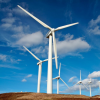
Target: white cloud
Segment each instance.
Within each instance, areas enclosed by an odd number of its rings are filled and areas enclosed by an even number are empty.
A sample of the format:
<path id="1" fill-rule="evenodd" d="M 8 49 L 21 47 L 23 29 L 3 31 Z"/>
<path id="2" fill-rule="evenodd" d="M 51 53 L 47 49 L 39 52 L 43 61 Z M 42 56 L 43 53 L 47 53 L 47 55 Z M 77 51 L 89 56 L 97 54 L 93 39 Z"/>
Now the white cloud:
<path id="1" fill-rule="evenodd" d="M 89 27 L 93 27 L 97 26 L 98 23 L 100 23 L 100 15 L 99 15 L 96 20 L 94 20 L 92 19 L 89 23 Z"/>
<path id="2" fill-rule="evenodd" d="M 92 73 L 88 75 L 88 77 L 95 78 L 100 77 L 100 71 L 96 71 L 92 72 Z"/>
<path id="3" fill-rule="evenodd" d="M 1 26 L 4 30 L 6 29 L 6 30 L 10 30 L 16 33 L 16 32 L 19 33 L 20 32 L 20 33 L 25 33 L 23 32 L 23 27 L 25 29 L 27 28 L 27 26 L 18 25 L 18 26 L 14 24 L 16 20 L 17 22 L 20 22 L 18 21 L 18 18 L 15 18 L 15 17 L 8 17 L 8 18 L 4 18 L 1 20 L 3 22 Z M 29 27 L 29 26 L 28 27 Z"/>
<path id="4" fill-rule="evenodd" d="M 19 15 L 25 16 L 26 15 L 27 15 L 24 11 L 17 7 L 18 8 L 13 8 L 12 11 L 13 12 Z M 26 10 L 28 11 L 27 8 Z"/>
<path id="5" fill-rule="evenodd" d="M 16 60 L 19 61 L 23 61 L 20 59 Z"/>
<path id="6" fill-rule="evenodd" d="M 87 30 L 88 32 L 93 34 L 96 35 L 100 35 L 100 15 L 96 18 L 98 19 L 93 20 L 93 19 L 89 22 L 89 26 Z"/>
<path id="7" fill-rule="evenodd" d="M 29 47 L 33 45 L 37 45 L 42 43 L 43 41 L 43 34 L 39 31 L 31 34 L 27 34 L 20 38 L 16 43 L 18 45 L 24 46 L 22 45 Z"/>
<path id="8" fill-rule="evenodd" d="M 66 34 L 65 39 L 62 41 L 57 41 L 57 50 L 58 54 L 65 54 L 63 55 L 73 53 L 78 51 L 79 52 L 87 51 L 91 46 L 84 40 L 82 38 L 72 39 L 73 37 L 73 35 Z"/>
<path id="9" fill-rule="evenodd" d="M 15 25 L 14 21 L 15 23 L 17 20 L 17 23 L 21 21 L 20 20 L 16 18 L 11 16 L 12 17 L 4 18 L 2 20 L 3 24 L 2 22 L 1 27 L 2 28 L 5 30 L 9 30 L 14 32 L 17 34 L 10 35 L 10 37 L 9 38 L 7 37 L 7 40 L 10 39 L 10 42 L 8 42 L 9 44 L 7 45 L 12 46 L 21 46 L 25 45 L 25 46 L 29 47 L 33 45 L 38 45 L 42 43 L 44 39 L 43 36 L 42 32 L 39 31 L 31 34 L 30 33 L 26 33 L 30 31 L 29 28 L 30 28 L 29 25 L 24 26 L 26 25 Z M 8 35 L 4 36 L 6 37 L 6 36 Z"/>
<path id="10" fill-rule="evenodd" d="M 13 23 L 17 20 L 17 19 L 13 17 L 9 17 L 11 18 L 6 18 L 2 19 L 2 23 L 3 22 L 1 26 L 4 30 L 9 30 L 14 32 L 17 33 L 9 36 L 11 37 L 7 38 L 9 37 L 6 38 L 11 40 L 10 41 L 9 43 L 8 41 L 10 47 L 11 46 L 21 46 L 25 45 L 25 46 L 29 47 L 33 45 L 38 45 L 42 43 L 44 38 L 43 37 L 42 31 L 41 33 L 40 31 L 30 34 L 26 32 L 29 31 L 29 27 L 30 29 L 29 25 L 26 26 L 22 25 L 18 25 L 18 26 Z"/>
<path id="11" fill-rule="evenodd" d="M 9 55 L 0 54 L 0 60 L 4 61 L 4 62 L 17 63 L 20 61 L 21 61 L 21 59 L 15 60 L 14 58 Z"/>
<path id="12" fill-rule="evenodd" d="M 32 77 L 32 74 L 30 74 L 25 77 L 27 78 Z"/>
<path id="13" fill-rule="evenodd" d="M 29 78 L 32 77 L 32 74 L 28 74 L 30 75 L 24 76 L 26 77 L 22 80 L 22 82 L 26 82 L 27 80 L 25 78 Z M 34 77 L 36 77 L 35 74 Z"/>
<path id="14" fill-rule="evenodd" d="M 4 23 L 0 26 L 6 29 L 7 28 L 11 27 L 13 25 L 10 23 Z"/>
<path id="15" fill-rule="evenodd" d="M 41 46 L 33 49 L 31 50 L 33 51 L 37 54 L 38 53 L 43 53 L 47 50 Z"/>
<path id="16" fill-rule="evenodd" d="M 74 85 L 70 87 L 70 88 L 63 91 L 60 91 L 60 93 L 72 93 L 73 92 L 79 91 L 79 85 Z M 83 80 L 82 81 L 85 86 L 81 85 L 81 90 L 89 91 L 89 85 L 88 85 L 88 81 L 90 81 L 90 79 L 89 78 L 87 78 Z M 92 82 L 91 87 L 93 91 L 93 89 L 98 88 L 99 84 L 97 79 L 91 79 Z M 87 90 L 86 87 L 88 88 Z M 86 86 L 86 87 L 85 87 Z"/>
<path id="17" fill-rule="evenodd" d="M 74 76 L 70 78 L 68 82 L 72 82 L 73 80 L 74 79 L 78 77 Z"/>
<path id="18" fill-rule="evenodd" d="M 11 17 L 7 18 L 4 18 L 0 21 L 7 23 L 14 23 L 16 19 L 17 18 Z"/>
<path id="19" fill-rule="evenodd" d="M 18 67 L 7 65 L 2 65 L 1 63 L 0 68 L 5 68 L 16 69 L 20 70 L 20 68 Z"/>
<path id="20" fill-rule="evenodd" d="M 0 60 L 5 61 L 7 60 L 7 55 L 0 54 Z"/>
<path id="21" fill-rule="evenodd" d="M 8 14 L 9 12 L 11 17 L 13 15 L 11 15 L 13 13 L 18 14 L 16 15 L 27 16 L 29 15 L 27 14 L 22 10 L 18 7 L 12 8 L 10 7 L 12 6 L 5 6 L 7 7 L 0 8 L 0 11 L 3 11 L 7 13 L 8 11 Z M 10 1 L 11 0 L 0 0 L 1 3 L 6 3 Z M 23 8 L 26 9 L 28 12 L 28 8 L 26 7 Z"/>
<path id="22" fill-rule="evenodd" d="M 26 82 L 28 80 L 24 79 L 23 78 L 22 82 Z"/>
<path id="23" fill-rule="evenodd" d="M 0 0 L 0 3 L 7 3 L 11 0 Z"/>

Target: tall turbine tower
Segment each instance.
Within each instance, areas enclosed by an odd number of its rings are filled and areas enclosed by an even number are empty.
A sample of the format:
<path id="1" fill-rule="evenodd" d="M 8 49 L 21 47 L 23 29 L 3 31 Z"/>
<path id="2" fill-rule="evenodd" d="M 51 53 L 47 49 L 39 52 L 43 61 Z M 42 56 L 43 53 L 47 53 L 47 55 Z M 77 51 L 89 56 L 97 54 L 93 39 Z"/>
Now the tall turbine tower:
<path id="1" fill-rule="evenodd" d="M 38 77 L 38 82 L 37 89 L 37 93 L 40 93 L 40 87 L 41 77 L 42 65 L 43 62 L 48 61 L 48 59 L 42 60 L 44 61 L 41 60 L 37 57 L 30 51 L 24 46 L 23 46 L 33 57 L 39 61 L 37 64 L 38 66 L 39 64 Z M 53 57 L 52 59 L 54 59 Z"/>
<path id="2" fill-rule="evenodd" d="M 59 76 L 55 77 L 54 79 L 53 77 L 53 80 L 57 79 L 57 94 L 59 94 L 59 78 L 69 89 L 69 86 L 60 78 L 60 72 L 61 66 L 61 62 L 59 68 L 59 73 L 58 74 Z"/>
<path id="3" fill-rule="evenodd" d="M 78 22 L 76 23 L 71 24 L 62 26 L 57 28 L 56 29 L 52 28 L 37 18 L 27 11 L 20 6 L 19 5 L 17 6 L 29 15 L 38 22 L 46 28 L 48 28 L 50 30 L 47 35 L 46 37 L 49 38 L 49 46 L 48 59 L 48 74 L 47 78 L 48 76 L 47 81 L 48 79 L 47 84 L 47 92 L 48 94 L 52 94 L 52 38 L 53 36 L 53 41 L 54 51 L 55 57 L 56 69 L 58 69 L 57 58 L 57 54 L 56 45 L 55 32 L 55 31 L 65 28 L 78 24 Z"/>
<path id="4" fill-rule="evenodd" d="M 80 94 L 81 96 L 81 85 L 82 85 L 87 89 L 88 89 L 83 83 L 81 80 L 81 69 L 80 72 L 80 81 L 79 81 L 74 85 L 79 84 L 79 88 Z"/>
<path id="5" fill-rule="evenodd" d="M 92 80 L 91 82 L 91 78 L 90 76 L 90 81 L 88 81 L 89 86 L 90 90 L 90 98 L 92 96 L 91 93 L 91 86 Z"/>

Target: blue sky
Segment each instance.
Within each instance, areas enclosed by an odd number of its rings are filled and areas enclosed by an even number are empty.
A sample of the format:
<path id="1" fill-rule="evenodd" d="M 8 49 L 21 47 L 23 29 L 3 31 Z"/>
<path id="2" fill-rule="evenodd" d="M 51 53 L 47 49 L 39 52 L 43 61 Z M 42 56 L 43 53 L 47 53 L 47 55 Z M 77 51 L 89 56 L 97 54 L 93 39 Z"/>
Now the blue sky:
<path id="1" fill-rule="evenodd" d="M 27 48 L 31 51 L 39 58 L 43 60 L 48 58 L 48 38 L 46 38 L 46 35 L 49 30 L 44 27 L 37 22 L 16 6 L 19 5 L 27 10 L 42 21 L 48 25 L 53 28 L 77 22 L 79 22 L 79 24 L 55 32 L 56 41 L 57 45 L 57 50 L 59 58 L 58 59 L 58 64 L 62 63 L 61 70 L 61 78 L 72 88 L 68 89 L 60 80 L 60 93 L 69 94 L 79 94 L 79 88 L 77 84 L 77 86 L 73 86 L 79 79 L 80 69 L 82 72 L 82 79 L 84 84 L 87 84 L 90 75 L 92 79 L 93 84 L 92 85 L 92 95 L 96 95 L 100 94 L 98 86 L 98 82 L 100 79 L 100 44 L 99 46 L 100 40 L 100 1 L 98 0 L 61 0 L 29 0 L 31 1 L 25 0 L 0 0 L 0 93 L 11 92 L 18 92 L 22 91 L 33 92 L 37 92 L 38 67 L 37 64 L 38 61 L 27 52 L 23 47 L 24 44 Z M 48 63 L 44 62 L 42 66 L 41 88 L 41 92 L 46 93 L 47 89 L 47 82 L 46 84 L 47 76 L 47 71 Z M 53 59 L 53 77 L 58 76 L 58 71 L 55 66 L 55 62 Z M 89 92 L 82 86 L 82 94 L 89 96 Z M 53 80 L 53 93 L 56 93 L 56 80 Z"/>

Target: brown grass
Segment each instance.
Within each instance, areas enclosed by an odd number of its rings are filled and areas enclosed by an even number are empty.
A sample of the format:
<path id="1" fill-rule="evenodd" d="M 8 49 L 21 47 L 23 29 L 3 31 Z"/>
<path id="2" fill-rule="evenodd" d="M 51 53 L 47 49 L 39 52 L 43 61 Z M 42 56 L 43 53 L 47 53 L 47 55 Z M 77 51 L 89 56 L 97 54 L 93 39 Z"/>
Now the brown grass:
<path id="1" fill-rule="evenodd" d="M 0 94 L 0 100 L 100 100 L 100 96 L 99 95 L 97 96 L 91 97 L 91 98 L 87 96 L 83 95 L 72 95 L 58 94 L 53 94 L 39 93 L 24 92 L 19 92 L 17 93 L 8 93 Z"/>

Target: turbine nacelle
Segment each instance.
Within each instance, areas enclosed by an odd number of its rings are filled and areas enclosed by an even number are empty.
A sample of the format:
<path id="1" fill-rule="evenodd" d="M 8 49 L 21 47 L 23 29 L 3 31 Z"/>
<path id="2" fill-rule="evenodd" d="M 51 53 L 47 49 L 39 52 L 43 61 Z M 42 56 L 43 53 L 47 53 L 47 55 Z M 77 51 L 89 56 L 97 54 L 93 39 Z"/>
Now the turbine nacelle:
<path id="1" fill-rule="evenodd" d="M 46 34 L 46 38 L 49 38 L 49 35 L 52 35 L 52 31 L 53 32 L 56 30 L 54 28 L 50 28 L 52 29 Z"/>
<path id="2" fill-rule="evenodd" d="M 93 83 L 90 81 L 88 81 L 88 84 Z"/>
<path id="3" fill-rule="evenodd" d="M 81 84 L 83 82 L 81 81 L 80 81 L 76 84 Z"/>
<path id="4" fill-rule="evenodd" d="M 50 30 L 46 35 L 46 38 L 49 38 L 49 35 L 52 35 Z"/>
<path id="5" fill-rule="evenodd" d="M 54 80 L 55 79 L 59 79 L 61 77 L 59 76 L 56 77 L 52 79 Z"/>
<path id="6" fill-rule="evenodd" d="M 37 63 L 37 65 L 42 64 L 43 61 L 41 61 Z"/>

